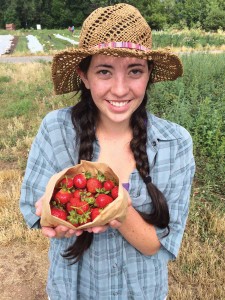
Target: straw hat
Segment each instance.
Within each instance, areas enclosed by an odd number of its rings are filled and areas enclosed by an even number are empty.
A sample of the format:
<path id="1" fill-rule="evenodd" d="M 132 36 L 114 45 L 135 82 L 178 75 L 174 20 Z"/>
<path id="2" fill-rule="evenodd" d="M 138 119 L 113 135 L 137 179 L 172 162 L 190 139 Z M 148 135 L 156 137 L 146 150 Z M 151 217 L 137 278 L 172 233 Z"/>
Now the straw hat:
<path id="1" fill-rule="evenodd" d="M 152 36 L 151 29 L 138 10 L 134 7 L 127 4 L 121 3 L 115 5 L 97 9 L 90 14 L 88 18 L 84 21 L 83 26 L 81 30 L 79 44 L 77 48 L 70 48 L 55 55 L 53 59 L 52 68 L 52 77 L 56 94 L 63 94 L 79 90 L 80 83 L 80 79 L 76 71 L 80 63 L 85 57 L 96 54 L 101 54 L 119 57 L 124 57 L 131 56 L 154 61 L 154 68 L 151 77 L 151 82 L 157 82 L 169 80 L 173 80 L 182 75 L 183 71 L 182 64 L 179 58 L 168 51 L 158 50 L 152 50 Z"/>

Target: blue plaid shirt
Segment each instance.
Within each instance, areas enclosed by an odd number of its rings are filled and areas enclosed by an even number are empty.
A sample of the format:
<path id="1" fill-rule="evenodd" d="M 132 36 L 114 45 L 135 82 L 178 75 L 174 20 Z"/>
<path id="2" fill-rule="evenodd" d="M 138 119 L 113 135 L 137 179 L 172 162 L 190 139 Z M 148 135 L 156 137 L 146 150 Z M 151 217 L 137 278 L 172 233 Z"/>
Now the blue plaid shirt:
<path id="1" fill-rule="evenodd" d="M 192 140 L 189 134 L 183 127 L 168 121 L 158 118 L 152 114 L 148 114 L 147 130 L 148 134 L 147 149 L 153 183 L 163 192 L 167 201 L 170 213 L 170 234 L 164 238 L 165 230 L 155 228 L 161 243 L 161 248 L 157 254 L 150 256 L 143 255 L 126 241 L 116 229 L 109 228 L 105 233 L 95 234 L 91 247 L 86 251 L 82 258 L 78 263 L 71 265 L 60 254 L 74 242 L 75 238 L 51 239 L 49 253 L 50 266 L 47 287 L 47 292 L 51 300 L 161 300 L 165 298 L 168 292 L 167 264 L 169 260 L 175 259 L 178 254 L 188 214 L 190 194 L 195 168 L 192 150 Z M 50 177 L 63 169 L 77 164 L 78 156 L 76 141 L 76 134 L 71 119 L 71 108 L 66 108 L 49 113 L 43 120 L 37 135 L 32 145 L 22 186 L 20 204 L 21 210 L 27 223 L 30 228 L 40 228 L 39 218 L 35 214 L 34 204 L 43 194 Z M 143 182 L 137 170 L 133 170 L 130 176 L 129 183 L 129 193 L 131 197 L 133 206 L 140 211 L 150 212 L 152 207 L 150 198 Z M 99 150 L 99 143 L 95 140 L 93 161 L 98 160 Z"/>

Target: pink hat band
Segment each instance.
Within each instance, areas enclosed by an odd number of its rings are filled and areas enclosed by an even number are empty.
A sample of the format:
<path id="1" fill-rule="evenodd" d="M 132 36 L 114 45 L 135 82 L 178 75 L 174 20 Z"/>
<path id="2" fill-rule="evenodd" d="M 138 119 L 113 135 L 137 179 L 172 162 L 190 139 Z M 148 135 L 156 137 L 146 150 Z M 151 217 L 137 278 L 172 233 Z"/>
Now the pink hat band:
<path id="1" fill-rule="evenodd" d="M 150 50 L 142 45 L 138 44 L 137 44 L 130 42 L 109 42 L 105 43 L 101 43 L 95 46 L 94 48 L 102 49 L 105 48 L 123 48 L 139 50 L 146 52 Z"/>

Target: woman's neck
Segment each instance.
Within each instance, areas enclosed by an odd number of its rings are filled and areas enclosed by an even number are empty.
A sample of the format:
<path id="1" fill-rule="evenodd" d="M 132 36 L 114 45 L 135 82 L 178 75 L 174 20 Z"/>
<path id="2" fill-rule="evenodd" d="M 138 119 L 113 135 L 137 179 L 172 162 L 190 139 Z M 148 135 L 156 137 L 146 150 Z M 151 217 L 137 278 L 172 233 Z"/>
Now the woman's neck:
<path id="1" fill-rule="evenodd" d="M 130 127 L 129 122 L 114 123 L 106 121 L 105 122 L 101 120 L 97 123 L 96 132 L 97 137 L 99 135 L 104 136 L 104 138 L 115 139 L 113 138 L 117 139 L 124 138 L 124 136 L 129 136 L 131 139 L 132 133 L 132 131 Z"/>

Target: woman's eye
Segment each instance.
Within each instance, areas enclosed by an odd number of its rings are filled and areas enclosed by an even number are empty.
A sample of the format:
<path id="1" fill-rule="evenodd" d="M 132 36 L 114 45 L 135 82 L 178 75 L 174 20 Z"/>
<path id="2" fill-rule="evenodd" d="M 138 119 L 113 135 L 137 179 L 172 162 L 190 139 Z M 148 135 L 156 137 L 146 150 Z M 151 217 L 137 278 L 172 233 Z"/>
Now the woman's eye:
<path id="1" fill-rule="evenodd" d="M 131 70 L 131 73 L 134 75 L 138 75 L 143 73 L 143 71 L 139 69 L 135 69 Z"/>
<path id="2" fill-rule="evenodd" d="M 106 75 L 109 74 L 109 71 L 107 70 L 100 70 L 99 69 L 98 74 Z"/>

